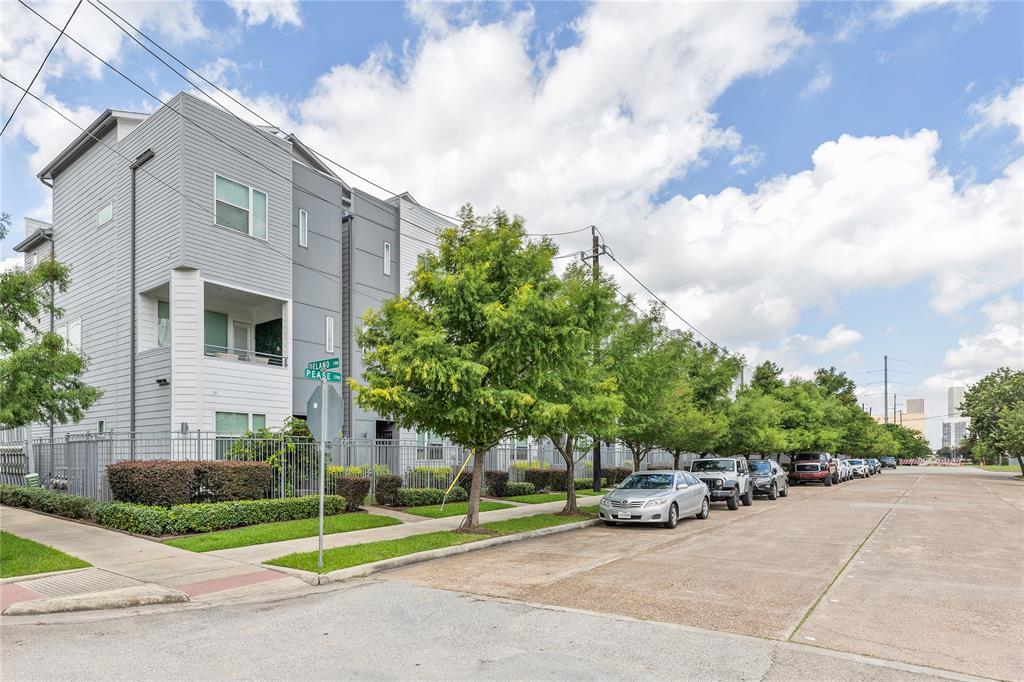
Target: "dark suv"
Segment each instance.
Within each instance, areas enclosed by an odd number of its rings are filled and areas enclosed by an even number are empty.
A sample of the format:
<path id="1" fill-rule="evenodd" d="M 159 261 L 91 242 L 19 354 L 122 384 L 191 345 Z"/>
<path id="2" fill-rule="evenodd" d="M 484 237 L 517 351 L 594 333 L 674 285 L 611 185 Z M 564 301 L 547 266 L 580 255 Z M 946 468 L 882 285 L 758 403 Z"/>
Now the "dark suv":
<path id="1" fill-rule="evenodd" d="M 801 484 L 805 482 L 821 482 L 827 487 L 839 482 L 838 466 L 834 457 L 828 453 L 801 453 L 793 456 L 790 463 L 789 476 L 790 483 Z"/>
<path id="2" fill-rule="evenodd" d="M 886 457 L 882 457 L 880 460 L 882 468 L 889 468 L 896 469 L 897 465 L 896 458 L 888 456 Z"/>
<path id="3" fill-rule="evenodd" d="M 774 500 L 788 495 L 788 482 L 786 473 L 775 461 L 764 459 L 759 460 L 749 460 L 748 465 L 753 485 L 753 491 L 755 495 L 767 495 L 769 500 Z"/>

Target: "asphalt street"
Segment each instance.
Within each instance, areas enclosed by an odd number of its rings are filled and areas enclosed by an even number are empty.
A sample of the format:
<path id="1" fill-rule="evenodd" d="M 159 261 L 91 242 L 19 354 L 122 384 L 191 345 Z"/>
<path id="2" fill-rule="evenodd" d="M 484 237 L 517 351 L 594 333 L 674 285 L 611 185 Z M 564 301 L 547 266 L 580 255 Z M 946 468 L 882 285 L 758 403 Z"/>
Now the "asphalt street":
<path id="1" fill-rule="evenodd" d="M 1023 485 L 1009 476 L 971 471 L 904 470 L 832 488 L 795 488 L 790 498 L 729 512 L 717 505 L 708 521 L 687 520 L 674 530 L 594 527 L 426 563 L 379 575 L 375 580 L 331 586 L 303 596 L 262 603 L 71 614 L 41 622 L 20 618 L 0 621 L 0 672 L 4 680 L 106 679 L 478 679 L 898 680 L 956 678 L 968 675 L 1011 680 L 1024 679 L 1023 639 L 1019 615 L 1024 599 Z"/>

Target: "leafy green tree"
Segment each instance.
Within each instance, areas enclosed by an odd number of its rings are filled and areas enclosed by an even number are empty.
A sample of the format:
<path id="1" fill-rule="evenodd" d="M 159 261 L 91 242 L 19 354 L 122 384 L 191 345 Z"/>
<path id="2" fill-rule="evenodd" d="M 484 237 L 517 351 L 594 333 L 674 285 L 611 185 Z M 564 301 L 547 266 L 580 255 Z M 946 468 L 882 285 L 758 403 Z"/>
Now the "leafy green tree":
<path id="1" fill-rule="evenodd" d="M 834 398 L 846 405 L 856 405 L 856 399 L 855 390 L 857 385 L 844 372 L 837 370 L 834 366 L 827 369 L 819 368 L 814 373 L 814 381 L 824 396 Z"/>
<path id="2" fill-rule="evenodd" d="M 966 391 L 961 406 L 962 413 L 971 419 L 970 428 L 971 437 L 986 451 L 990 450 L 999 455 L 1015 457 L 1024 476 L 1024 370 L 1013 370 L 1003 366 L 984 377 Z"/>
<path id="3" fill-rule="evenodd" d="M 548 408 L 537 412 L 536 435 L 547 437 L 562 457 L 566 467 L 566 484 L 567 496 L 563 514 L 578 514 L 575 486 L 575 466 L 587 453 L 592 446 L 591 435 L 607 440 L 614 436 L 617 420 L 623 409 L 623 401 L 610 370 L 610 360 L 601 350 L 606 346 L 613 330 L 622 317 L 624 305 L 616 300 L 617 292 L 613 281 L 607 278 L 594 281 L 590 272 L 579 265 L 571 265 L 563 275 L 557 299 L 563 307 L 563 324 L 574 325 L 579 331 L 564 347 L 564 362 L 559 366 L 557 376 L 553 376 L 537 392 Z"/>
<path id="4" fill-rule="evenodd" d="M 549 240 L 529 242 L 522 219 L 497 210 L 479 221 L 468 206 L 460 211 L 461 226 L 440 233 L 437 254 L 426 254 L 412 274 L 412 285 L 407 296 L 385 300 L 379 310 L 366 313 L 358 338 L 365 362 L 364 383 L 348 379 L 361 406 L 391 418 L 402 427 L 434 432 L 469 450 L 473 460 L 468 514 L 459 528 L 468 532 L 484 532 L 478 521 L 484 459 L 487 451 L 506 439 L 537 433 L 564 404 L 548 402 L 544 396 L 554 393 L 553 385 L 563 380 L 568 358 L 580 349 L 580 337 L 586 335 L 559 296 L 561 286 L 551 267 L 555 248 Z"/>
<path id="5" fill-rule="evenodd" d="M 783 368 L 771 361 L 765 361 L 754 368 L 750 384 L 751 387 L 760 391 L 765 394 L 771 395 L 784 388 L 785 382 L 782 378 Z"/>
<path id="6" fill-rule="evenodd" d="M 607 353 L 612 362 L 611 368 L 624 403 L 617 430 L 619 440 L 632 454 L 634 470 L 638 470 L 648 454 L 663 443 L 665 438 L 664 426 L 671 416 L 673 408 L 671 400 L 673 390 L 677 389 L 680 372 L 678 360 L 678 348 L 667 343 L 667 334 L 662 322 L 662 310 L 654 307 L 649 313 L 639 314 L 628 311 L 609 343 Z"/>
<path id="7" fill-rule="evenodd" d="M 11 222 L 11 218 L 9 214 L 3 211 L 0 215 L 0 240 L 6 239 L 7 235 L 9 234 Z"/>
<path id="8" fill-rule="evenodd" d="M 0 274 L 0 428 L 13 428 L 36 422 L 55 422 L 63 424 L 81 420 L 88 409 L 102 394 L 99 390 L 84 383 L 81 378 L 87 367 L 87 360 L 58 335 L 40 328 L 39 321 L 45 316 L 61 317 L 62 311 L 50 302 L 50 286 L 62 293 L 66 291 L 70 281 L 68 268 L 53 259 L 45 259 L 32 269 L 15 268 Z M 5 215 L 3 230 L 9 228 L 9 217 Z"/>
<path id="9" fill-rule="evenodd" d="M 775 390 L 775 394 L 783 404 L 781 426 L 785 435 L 786 451 L 791 454 L 802 452 L 836 452 L 842 436 L 841 421 L 838 412 L 838 403 L 828 400 L 814 382 L 793 377 L 784 387 Z"/>
<path id="10" fill-rule="evenodd" d="M 929 458 L 932 454 L 932 449 L 926 438 L 919 431 L 896 424 L 884 424 L 883 427 L 896 441 L 898 449 L 898 457 L 906 459 L 922 459 Z"/>
<path id="11" fill-rule="evenodd" d="M 943 446 L 935 451 L 936 456 L 940 458 L 947 459 L 951 459 L 954 454 L 954 449 L 948 446 Z"/>
<path id="12" fill-rule="evenodd" d="M 784 405 L 779 399 L 754 388 L 748 388 L 739 392 L 729 407 L 728 414 L 728 431 L 721 439 L 719 450 L 724 455 L 742 455 L 749 458 L 750 454 L 766 454 L 779 453 L 786 450 L 786 437 L 781 427 Z"/>

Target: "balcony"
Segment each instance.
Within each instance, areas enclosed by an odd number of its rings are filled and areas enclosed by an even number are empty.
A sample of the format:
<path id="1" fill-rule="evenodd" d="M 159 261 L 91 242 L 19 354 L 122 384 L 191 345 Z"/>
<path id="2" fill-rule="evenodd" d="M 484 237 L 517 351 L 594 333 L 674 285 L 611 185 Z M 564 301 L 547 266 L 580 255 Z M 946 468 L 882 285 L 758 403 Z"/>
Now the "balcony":
<path id="1" fill-rule="evenodd" d="M 206 282 L 204 286 L 203 352 L 206 357 L 235 362 L 276 367 L 287 367 L 287 359 L 284 353 L 284 336 L 287 302 L 252 293 Z"/>

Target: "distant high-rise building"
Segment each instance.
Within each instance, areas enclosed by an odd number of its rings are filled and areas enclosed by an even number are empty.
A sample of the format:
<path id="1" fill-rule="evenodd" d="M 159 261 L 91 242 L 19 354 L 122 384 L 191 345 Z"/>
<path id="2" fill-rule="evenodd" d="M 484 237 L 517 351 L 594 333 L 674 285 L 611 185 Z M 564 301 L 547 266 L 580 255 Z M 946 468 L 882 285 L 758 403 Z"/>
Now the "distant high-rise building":
<path id="1" fill-rule="evenodd" d="M 944 421 L 942 424 L 942 447 L 948 447 L 954 450 L 966 441 L 970 420 L 966 418 L 961 418 Z"/>
<path id="2" fill-rule="evenodd" d="M 952 448 L 952 422 L 946 421 L 942 423 L 942 433 L 941 448 Z"/>
<path id="3" fill-rule="evenodd" d="M 947 416 L 951 418 L 963 416 L 960 407 L 964 394 L 964 387 L 960 386 L 954 386 L 948 388 L 948 407 Z"/>
<path id="4" fill-rule="evenodd" d="M 913 429 L 924 435 L 925 431 L 926 419 L 925 414 L 924 399 L 906 399 L 906 412 L 899 415 L 897 423 L 907 428 Z"/>

